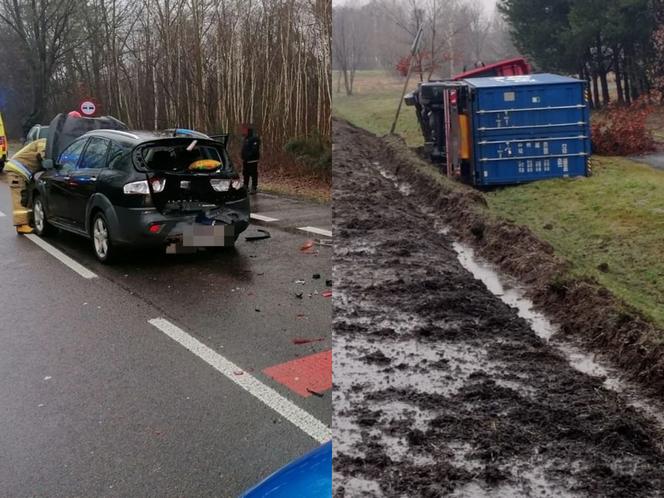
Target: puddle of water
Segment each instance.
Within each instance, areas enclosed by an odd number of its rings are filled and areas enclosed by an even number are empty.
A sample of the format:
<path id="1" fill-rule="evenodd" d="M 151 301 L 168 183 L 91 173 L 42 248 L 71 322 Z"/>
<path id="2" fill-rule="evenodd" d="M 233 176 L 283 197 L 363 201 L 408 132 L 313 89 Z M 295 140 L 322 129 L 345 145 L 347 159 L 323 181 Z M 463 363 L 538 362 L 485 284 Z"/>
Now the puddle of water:
<path id="1" fill-rule="evenodd" d="M 453 247 L 462 266 L 469 271 L 477 279 L 484 283 L 487 289 L 511 307 L 516 308 L 519 316 L 526 320 L 537 335 L 548 342 L 559 328 L 553 324 L 541 313 L 535 310 L 532 301 L 524 297 L 524 291 L 516 287 L 506 288 L 500 276 L 488 265 L 482 263 L 475 257 L 473 248 L 457 242 L 453 242 Z"/>
<path id="2" fill-rule="evenodd" d="M 514 482 L 493 487 L 485 487 L 476 482 L 466 484 L 456 489 L 450 496 L 454 497 L 501 498 L 514 498 L 526 496 L 536 496 L 544 498 L 566 496 L 579 496 L 563 489 L 546 478 L 545 471 L 549 466 L 545 463 L 533 466 L 533 462 L 525 462 L 521 461 L 511 465 L 509 469 L 514 477 Z M 479 471 L 484 467 L 482 463 L 459 459 L 454 459 L 470 471 Z M 467 444 L 458 448 L 461 454 L 468 451 Z M 568 490 L 574 486 L 567 486 Z"/>
<path id="3" fill-rule="evenodd" d="M 383 496 L 383 494 L 378 483 L 370 480 L 357 477 L 351 477 L 345 480 L 341 483 L 338 484 L 343 487 L 348 491 L 353 491 L 351 496 L 359 498 L 374 498 L 378 496 Z"/>
<path id="4" fill-rule="evenodd" d="M 386 179 L 392 182 L 397 189 L 405 196 L 410 196 L 413 192 L 413 187 L 409 184 L 404 182 L 400 182 L 395 174 L 388 171 L 377 162 L 373 162 L 373 164 L 376 168 L 380 175 Z"/>
<path id="5" fill-rule="evenodd" d="M 376 249 L 377 243 L 365 240 L 359 239 L 350 239 L 346 244 L 344 248 L 340 247 L 335 251 L 338 256 L 349 256 L 367 254 L 376 254 Z"/>
<path id="6" fill-rule="evenodd" d="M 590 354 L 571 344 L 552 339 L 559 328 L 547 319 L 545 315 L 535 310 L 532 301 L 526 297 L 524 290 L 515 285 L 508 287 L 503 283 L 510 280 L 501 276 L 488 264 L 475 256 L 474 250 L 470 247 L 458 242 L 453 242 L 453 248 L 457 252 L 459 263 L 477 279 L 484 283 L 488 290 L 498 297 L 504 302 L 517 310 L 518 315 L 526 320 L 536 334 L 556 348 L 567 360 L 574 369 L 591 376 L 604 378 L 603 385 L 606 389 L 621 393 L 626 399 L 628 404 L 642 411 L 664 429 L 664 410 L 659 402 L 647 399 L 639 395 L 639 388 L 621 379 L 618 371 L 601 364 Z"/>

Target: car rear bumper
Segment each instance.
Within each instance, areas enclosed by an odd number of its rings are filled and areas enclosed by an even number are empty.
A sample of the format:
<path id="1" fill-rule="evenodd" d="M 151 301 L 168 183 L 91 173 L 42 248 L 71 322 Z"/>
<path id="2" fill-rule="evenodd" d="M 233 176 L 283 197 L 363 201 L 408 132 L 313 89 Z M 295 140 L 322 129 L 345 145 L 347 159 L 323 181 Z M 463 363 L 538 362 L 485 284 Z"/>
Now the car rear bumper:
<path id="1" fill-rule="evenodd" d="M 249 197 L 236 201 L 227 203 L 219 208 L 208 211 L 206 216 L 201 213 L 181 215 L 164 215 L 155 208 L 124 208 L 116 206 L 115 211 L 117 218 L 114 223 L 110 220 L 112 237 L 115 242 L 125 245 L 140 246 L 165 246 L 173 244 L 189 247 L 205 247 L 231 245 L 234 241 L 249 225 Z M 149 227 L 157 227 L 152 232 Z"/>

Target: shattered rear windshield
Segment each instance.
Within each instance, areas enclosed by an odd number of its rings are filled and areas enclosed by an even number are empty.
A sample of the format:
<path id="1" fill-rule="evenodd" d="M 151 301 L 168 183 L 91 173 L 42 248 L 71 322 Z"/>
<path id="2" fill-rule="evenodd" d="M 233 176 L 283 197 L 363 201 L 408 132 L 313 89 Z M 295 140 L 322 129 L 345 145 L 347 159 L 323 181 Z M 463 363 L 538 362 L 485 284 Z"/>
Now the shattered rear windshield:
<path id="1" fill-rule="evenodd" d="M 233 172 L 229 159 L 223 147 L 208 143 L 204 143 L 196 139 L 162 143 L 157 142 L 140 146 L 136 151 L 136 157 L 139 167 L 154 171 L 204 173 L 226 173 Z"/>

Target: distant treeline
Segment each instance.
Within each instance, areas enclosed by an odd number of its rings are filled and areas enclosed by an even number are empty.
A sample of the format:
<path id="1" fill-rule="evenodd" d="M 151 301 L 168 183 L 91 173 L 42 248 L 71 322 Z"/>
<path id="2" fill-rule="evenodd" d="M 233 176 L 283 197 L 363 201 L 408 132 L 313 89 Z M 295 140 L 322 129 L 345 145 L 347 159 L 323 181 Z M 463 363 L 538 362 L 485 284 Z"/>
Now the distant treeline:
<path id="1" fill-rule="evenodd" d="M 538 68 L 549 71 L 576 74 L 588 81 L 593 104 L 596 108 L 611 102 L 610 86 L 615 83 L 615 94 L 619 102 L 630 102 L 639 96 L 652 90 L 664 91 L 664 0 L 500 0 L 498 6 L 511 26 L 511 33 L 516 46 L 536 64 Z"/>
<path id="2" fill-rule="evenodd" d="M 280 149 L 291 138 L 312 135 L 330 137 L 330 65 L 331 6 L 329 0 L 0 0 L 0 107 L 11 135 L 24 134 L 33 124 L 47 122 L 55 113 L 76 108 L 83 97 L 95 97 L 103 113 L 113 115 L 137 129 L 154 129 L 178 126 L 194 128 L 210 132 L 236 131 L 239 123 L 254 123 L 262 134 L 267 148 Z"/>
<path id="3" fill-rule="evenodd" d="M 338 71 L 339 80 L 335 81 L 336 89 L 340 90 L 342 85 L 347 94 L 353 94 L 354 78 L 356 70 L 385 69 L 397 72 L 399 67 L 404 64 L 408 67 L 410 50 L 413 40 L 420 27 L 424 30 L 419 52 L 416 56 L 415 72 L 420 79 L 447 77 L 483 63 L 489 63 L 518 55 L 509 37 L 508 28 L 501 17 L 485 11 L 476 0 L 372 0 L 362 5 L 347 2 L 333 10 L 333 68 Z"/>

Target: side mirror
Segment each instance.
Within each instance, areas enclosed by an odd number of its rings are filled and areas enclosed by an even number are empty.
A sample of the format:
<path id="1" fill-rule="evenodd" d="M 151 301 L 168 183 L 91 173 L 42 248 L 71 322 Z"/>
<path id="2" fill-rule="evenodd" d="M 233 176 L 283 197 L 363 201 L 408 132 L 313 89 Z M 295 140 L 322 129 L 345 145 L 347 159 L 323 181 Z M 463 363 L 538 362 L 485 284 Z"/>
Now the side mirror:
<path id="1" fill-rule="evenodd" d="M 43 159 L 42 161 L 42 165 L 43 169 L 47 170 L 54 169 L 55 167 L 54 161 L 51 159 Z"/>

